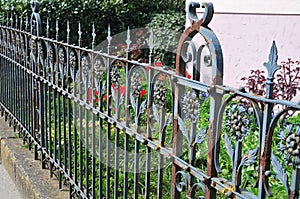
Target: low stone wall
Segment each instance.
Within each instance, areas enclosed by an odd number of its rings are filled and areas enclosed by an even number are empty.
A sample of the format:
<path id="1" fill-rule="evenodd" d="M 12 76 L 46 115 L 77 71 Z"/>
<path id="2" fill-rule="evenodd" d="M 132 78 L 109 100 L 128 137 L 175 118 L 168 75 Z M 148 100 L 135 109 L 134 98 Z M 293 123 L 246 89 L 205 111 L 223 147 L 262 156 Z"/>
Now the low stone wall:
<path id="1" fill-rule="evenodd" d="M 33 155 L 23 144 L 22 139 L 18 138 L 12 128 L 10 128 L 3 118 L 0 118 L 0 160 L 19 190 L 23 198 L 27 199 L 42 199 L 40 198 L 58 199 L 69 198 L 69 194 L 68 190 L 58 190 L 58 182 L 55 177 L 50 178 L 50 174 L 49 170 L 45 169 L 41 169 L 41 161 L 34 160 Z"/>

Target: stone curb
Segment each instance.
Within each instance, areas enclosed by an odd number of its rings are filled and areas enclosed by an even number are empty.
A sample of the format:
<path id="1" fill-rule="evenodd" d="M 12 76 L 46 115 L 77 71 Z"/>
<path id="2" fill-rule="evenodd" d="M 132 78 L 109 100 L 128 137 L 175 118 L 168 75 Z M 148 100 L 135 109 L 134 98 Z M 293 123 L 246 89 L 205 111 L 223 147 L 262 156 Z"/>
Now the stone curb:
<path id="1" fill-rule="evenodd" d="M 16 134 L 10 126 L 0 117 L 0 160 L 12 179 L 16 185 L 20 193 L 24 199 L 58 199 L 69 198 L 68 191 L 59 190 L 58 185 L 58 180 L 54 177 L 50 178 L 50 173 L 48 169 L 42 169 L 41 162 L 33 159 L 33 153 L 26 148 L 20 138 L 16 138 Z"/>

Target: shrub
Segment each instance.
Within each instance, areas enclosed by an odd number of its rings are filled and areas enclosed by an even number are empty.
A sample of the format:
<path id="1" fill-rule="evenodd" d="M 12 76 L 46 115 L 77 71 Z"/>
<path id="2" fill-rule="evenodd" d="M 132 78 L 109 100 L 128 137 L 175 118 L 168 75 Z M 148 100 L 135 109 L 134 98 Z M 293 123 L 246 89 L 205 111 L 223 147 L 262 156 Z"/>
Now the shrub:
<path id="1" fill-rule="evenodd" d="M 57 0 L 39 0 L 40 6 L 40 13 L 43 23 L 44 30 L 47 17 L 50 24 L 50 28 L 49 32 L 51 37 L 55 37 L 55 29 L 56 19 L 58 19 L 60 24 L 59 33 L 60 40 L 66 40 L 66 22 L 69 21 L 72 34 L 71 33 L 70 43 L 77 43 L 78 22 L 81 22 L 82 32 L 82 45 L 90 47 L 92 39 L 92 25 L 95 24 L 96 36 L 96 43 L 106 40 L 107 34 L 107 28 L 108 24 L 111 24 L 112 34 L 116 34 L 125 31 L 128 27 L 132 28 L 143 27 L 150 22 L 153 14 L 161 12 L 161 6 L 167 11 L 172 10 L 183 10 L 185 1 L 181 0 L 175 1 L 150 0 L 142 1 L 135 0 L 131 1 L 121 0 L 98 0 L 82 1 L 67 0 L 63 1 Z M 12 14 L 17 16 L 30 17 L 32 11 L 30 5 L 23 0 L 10 0 L 4 1 L 0 1 L 1 17 L 6 18 Z"/>
<path id="2" fill-rule="evenodd" d="M 295 97 L 297 93 L 300 89 L 300 61 L 293 61 L 291 58 L 286 61 L 281 61 L 281 68 L 277 72 L 275 76 L 275 82 L 273 94 L 274 99 L 290 100 Z M 245 87 L 248 91 L 258 95 L 265 95 L 266 79 L 265 72 L 262 70 L 251 70 L 251 76 L 240 78 L 245 82 Z"/>

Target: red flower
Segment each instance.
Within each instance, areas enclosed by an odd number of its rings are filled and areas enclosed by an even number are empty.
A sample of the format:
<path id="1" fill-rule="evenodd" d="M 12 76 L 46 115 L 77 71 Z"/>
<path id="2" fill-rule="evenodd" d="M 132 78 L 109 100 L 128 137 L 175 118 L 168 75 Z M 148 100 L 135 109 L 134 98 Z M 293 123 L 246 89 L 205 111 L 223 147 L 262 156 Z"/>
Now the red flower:
<path id="1" fill-rule="evenodd" d="M 124 94 L 125 96 L 126 92 L 126 86 L 121 86 L 119 87 L 120 95 Z M 112 88 L 116 94 L 118 88 L 116 88 L 114 84 L 112 84 Z"/>
<path id="2" fill-rule="evenodd" d="M 162 62 L 156 62 L 154 65 L 154 66 L 161 67 L 163 66 Z"/>
<path id="3" fill-rule="evenodd" d="M 142 98 L 147 92 L 144 88 L 140 93 L 140 98 Z"/>
<path id="4" fill-rule="evenodd" d="M 88 88 L 87 96 L 88 94 L 87 98 L 89 103 L 92 103 L 92 101 L 93 89 L 92 88 Z"/>
<path id="5" fill-rule="evenodd" d="M 192 77 L 186 70 L 185 72 L 185 76 L 189 79 L 193 78 Z"/>
<path id="6" fill-rule="evenodd" d="M 106 93 L 103 97 L 103 99 L 107 101 L 107 96 Z"/>

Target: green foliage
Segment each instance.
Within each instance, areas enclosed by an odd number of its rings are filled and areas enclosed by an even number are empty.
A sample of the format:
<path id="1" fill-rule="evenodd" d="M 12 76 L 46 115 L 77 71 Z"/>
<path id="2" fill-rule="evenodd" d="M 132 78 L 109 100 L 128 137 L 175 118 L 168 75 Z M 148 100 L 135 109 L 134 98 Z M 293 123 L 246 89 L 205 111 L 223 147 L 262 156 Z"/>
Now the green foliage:
<path id="1" fill-rule="evenodd" d="M 154 46 L 156 58 L 160 61 L 165 65 L 171 66 L 175 65 L 176 49 L 177 51 L 178 42 L 182 33 L 184 30 L 185 18 L 185 14 L 181 12 L 175 11 L 171 11 L 167 12 L 158 13 L 154 14 L 152 20 L 145 26 L 148 28 L 153 30 L 154 34 L 154 40 L 155 46 Z"/>
<path id="2" fill-rule="evenodd" d="M 59 30 L 59 40 L 66 40 L 66 23 L 68 20 L 70 24 L 71 34 L 70 43 L 78 43 L 78 23 L 81 22 L 82 36 L 82 46 L 86 46 L 90 47 L 92 39 L 92 25 L 94 24 L 97 37 L 96 38 L 96 44 L 106 40 L 108 24 L 111 24 L 112 34 L 116 34 L 125 31 L 128 27 L 132 28 L 145 27 L 146 24 L 150 22 L 153 14 L 162 12 L 161 7 L 166 11 L 172 10 L 181 11 L 183 10 L 185 1 L 181 0 L 175 1 L 150 0 L 142 1 L 132 0 L 134 1 L 118 0 L 90 0 L 92 1 L 83 0 L 79 1 L 69 0 L 62 1 L 58 0 L 40 0 L 39 12 L 41 16 L 44 31 L 45 31 L 47 18 L 49 19 L 50 27 L 50 37 L 55 37 L 55 28 L 56 20 L 58 19 L 60 25 Z M 5 19 L 7 15 L 28 16 L 30 19 L 31 11 L 30 4 L 23 0 L 11 0 L 5 1 L 3 0 L 0 2 L 1 14 Z"/>

